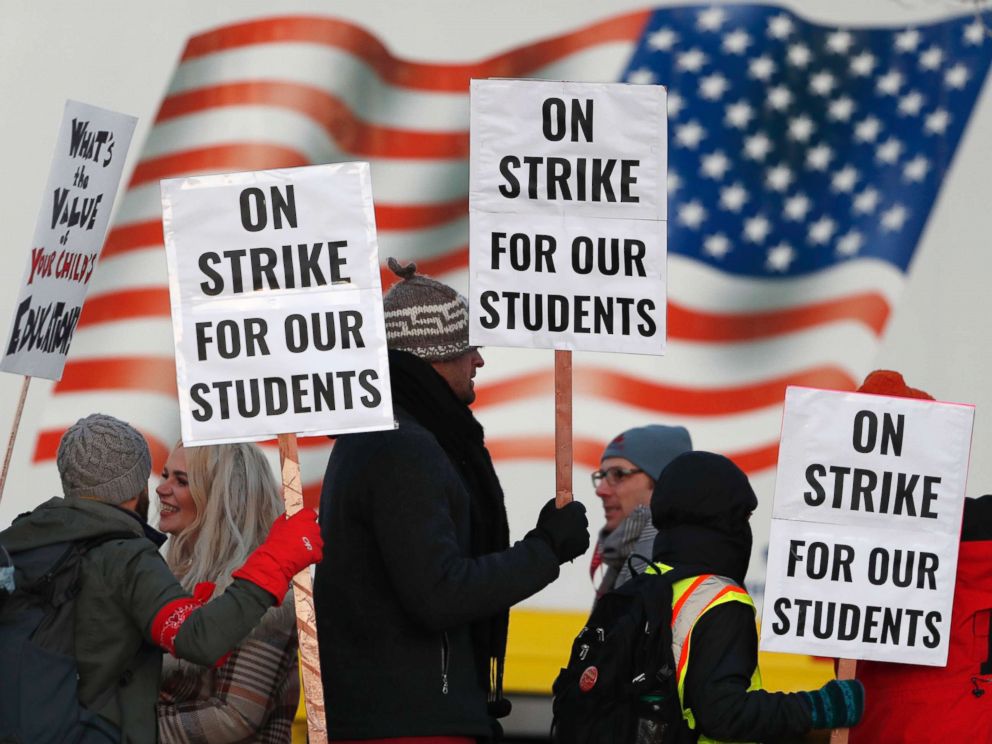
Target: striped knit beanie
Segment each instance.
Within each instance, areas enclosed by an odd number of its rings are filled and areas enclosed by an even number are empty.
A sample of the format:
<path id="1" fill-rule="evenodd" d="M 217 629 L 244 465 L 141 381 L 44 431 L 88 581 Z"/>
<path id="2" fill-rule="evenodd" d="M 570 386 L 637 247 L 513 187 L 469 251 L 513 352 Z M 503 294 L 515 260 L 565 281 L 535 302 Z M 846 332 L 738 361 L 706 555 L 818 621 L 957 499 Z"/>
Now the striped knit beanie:
<path id="1" fill-rule="evenodd" d="M 127 423 L 109 415 L 93 414 L 79 420 L 64 433 L 57 454 L 57 463 L 65 498 L 91 497 L 109 504 L 120 504 L 136 497 L 147 487 L 152 463 L 147 442 L 141 434 Z"/>
<path id="2" fill-rule="evenodd" d="M 388 348 L 411 353 L 428 362 L 447 361 L 470 351 L 468 335 L 468 301 L 452 288 L 429 277 L 416 274 L 416 264 L 412 262 L 402 267 L 395 258 L 389 257 L 387 266 L 401 279 L 383 297 L 384 316 Z"/>

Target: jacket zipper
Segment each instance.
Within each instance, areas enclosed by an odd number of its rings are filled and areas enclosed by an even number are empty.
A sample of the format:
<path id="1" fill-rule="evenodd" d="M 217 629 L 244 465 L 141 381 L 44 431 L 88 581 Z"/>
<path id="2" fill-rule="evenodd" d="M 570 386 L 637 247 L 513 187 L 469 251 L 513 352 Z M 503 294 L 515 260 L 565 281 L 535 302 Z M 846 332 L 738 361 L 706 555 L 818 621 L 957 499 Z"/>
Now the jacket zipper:
<path id="1" fill-rule="evenodd" d="M 449 641 L 446 631 L 442 635 L 441 662 L 442 694 L 447 695 L 449 690 L 448 679 L 449 653 Z"/>

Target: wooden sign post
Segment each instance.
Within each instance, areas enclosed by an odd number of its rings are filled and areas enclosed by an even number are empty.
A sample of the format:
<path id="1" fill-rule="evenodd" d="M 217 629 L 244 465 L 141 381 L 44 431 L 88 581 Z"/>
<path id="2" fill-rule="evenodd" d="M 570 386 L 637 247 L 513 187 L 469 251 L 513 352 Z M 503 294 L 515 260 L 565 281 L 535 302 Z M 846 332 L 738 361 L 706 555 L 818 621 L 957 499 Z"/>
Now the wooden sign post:
<path id="1" fill-rule="evenodd" d="M 567 350 L 555 350 L 555 442 L 556 478 L 556 505 L 559 509 L 573 500 L 572 487 L 572 466 L 573 462 L 572 441 L 572 353 Z"/>
<path id="2" fill-rule="evenodd" d="M 30 376 L 24 376 L 20 394 L 14 418 L 0 477 L 0 502 L 2 502 L 2 498 L 18 430 L 31 378 Z"/>
<path id="3" fill-rule="evenodd" d="M 840 680 L 847 679 L 854 679 L 856 676 L 856 669 L 857 661 L 853 659 L 839 659 L 836 678 Z M 844 728 L 831 730 L 830 744 L 847 744 L 849 737 L 849 729 Z"/>
<path id="4" fill-rule="evenodd" d="M 293 580 L 294 599 L 301 661 L 301 673 L 303 681 L 309 744 L 325 744 L 328 739 L 315 616 L 312 581 L 309 567 L 296 575 Z M 297 438 L 295 434 L 280 434 L 278 438 L 283 494 L 287 517 L 303 509 L 302 481 L 298 453 Z"/>

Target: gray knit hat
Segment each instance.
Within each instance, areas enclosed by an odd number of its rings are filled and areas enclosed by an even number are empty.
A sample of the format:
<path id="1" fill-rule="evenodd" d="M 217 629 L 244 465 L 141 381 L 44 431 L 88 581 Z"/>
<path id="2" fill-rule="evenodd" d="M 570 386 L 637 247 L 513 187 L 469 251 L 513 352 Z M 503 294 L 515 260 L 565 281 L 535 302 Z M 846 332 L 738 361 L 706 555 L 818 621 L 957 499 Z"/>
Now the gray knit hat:
<path id="1" fill-rule="evenodd" d="M 412 262 L 402 267 L 395 258 L 389 257 L 387 266 L 401 279 L 383 297 L 384 317 L 388 348 L 411 353 L 428 362 L 451 360 L 470 350 L 468 335 L 468 304 L 466 299 L 452 288 L 429 277 L 416 274 L 416 264 Z"/>
<path id="2" fill-rule="evenodd" d="M 692 449 L 691 438 L 686 428 L 680 426 L 648 425 L 641 427 L 629 429 L 616 437 L 608 444 L 601 457 L 601 461 L 611 457 L 625 458 L 647 474 L 655 482 L 667 465 L 676 457 Z"/>
<path id="3" fill-rule="evenodd" d="M 108 415 L 93 414 L 79 420 L 64 433 L 57 454 L 57 463 L 65 498 L 88 496 L 110 504 L 120 504 L 138 496 L 147 485 L 151 469 L 151 458 L 147 443 L 143 436 L 127 423 Z"/>

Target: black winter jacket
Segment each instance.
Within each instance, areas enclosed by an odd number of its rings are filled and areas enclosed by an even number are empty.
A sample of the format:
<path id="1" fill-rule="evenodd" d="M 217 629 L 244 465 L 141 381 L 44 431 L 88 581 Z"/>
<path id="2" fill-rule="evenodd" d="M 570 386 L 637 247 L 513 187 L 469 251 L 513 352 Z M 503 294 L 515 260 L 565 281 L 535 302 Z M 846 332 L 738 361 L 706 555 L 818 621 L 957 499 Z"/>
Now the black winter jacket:
<path id="1" fill-rule="evenodd" d="M 811 708 L 802 694 L 747 690 L 758 663 L 758 639 L 753 609 L 739 602 L 729 602 L 706 612 L 693 628 L 684 697 L 686 706 L 692 710 L 697 724 L 693 732 L 683 725 L 678 743 L 696 742 L 701 733 L 722 742 L 770 742 L 793 739 L 811 730 Z M 744 473 L 723 456 L 702 452 L 690 452 L 675 458 L 657 480 L 651 503 L 652 519 L 659 532 L 655 544 L 655 559 L 680 571 L 683 576 L 711 573 L 727 577 L 744 586 L 753 541 L 748 519 L 758 503 Z"/>
<path id="2" fill-rule="evenodd" d="M 529 536 L 504 551 L 470 558 L 470 496 L 464 481 L 434 436 L 398 406 L 396 430 L 340 436 L 335 443 L 323 483 L 320 514 L 325 557 L 316 570 L 315 597 L 322 677 L 331 739 L 354 739 L 436 735 L 489 736 L 494 726 L 487 712 L 487 697 L 475 668 L 470 623 L 506 609 L 543 588 L 558 576 L 558 561 L 546 541 Z"/>

